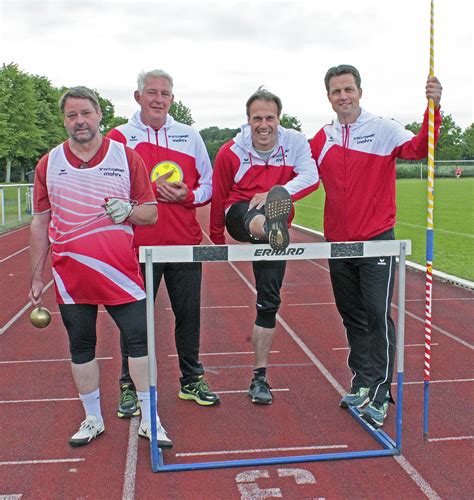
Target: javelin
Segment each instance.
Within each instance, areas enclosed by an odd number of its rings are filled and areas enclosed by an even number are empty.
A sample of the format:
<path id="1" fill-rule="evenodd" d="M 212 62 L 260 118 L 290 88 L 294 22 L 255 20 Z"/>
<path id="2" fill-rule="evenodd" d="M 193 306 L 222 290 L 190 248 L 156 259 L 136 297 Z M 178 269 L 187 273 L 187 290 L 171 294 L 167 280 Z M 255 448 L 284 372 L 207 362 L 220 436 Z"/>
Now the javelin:
<path id="1" fill-rule="evenodd" d="M 434 101 L 430 97 L 429 102 L 429 122 L 428 145 L 428 162 L 427 217 L 426 242 L 426 272 L 425 305 L 425 342 L 424 365 L 424 404 L 423 427 L 423 435 L 426 440 L 428 432 L 429 391 L 431 360 L 431 322 L 432 300 L 432 277 L 433 255 L 434 231 L 433 217 L 434 211 Z M 429 76 L 434 77 L 434 0 L 431 0 L 430 19 L 430 61 Z"/>

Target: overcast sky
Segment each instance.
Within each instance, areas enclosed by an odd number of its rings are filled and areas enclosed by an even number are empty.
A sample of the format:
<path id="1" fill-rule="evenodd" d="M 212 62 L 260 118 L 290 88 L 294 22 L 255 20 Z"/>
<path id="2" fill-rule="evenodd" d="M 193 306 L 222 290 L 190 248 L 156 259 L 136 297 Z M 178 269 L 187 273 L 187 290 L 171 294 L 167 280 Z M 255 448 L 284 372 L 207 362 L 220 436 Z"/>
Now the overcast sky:
<path id="1" fill-rule="evenodd" d="M 332 119 L 333 114 L 326 97 L 323 78 L 329 66 L 347 63 L 357 66 L 362 76 L 362 106 L 374 113 L 396 119 L 404 124 L 421 120 L 425 106 L 424 87 L 429 68 L 429 0 L 340 0 L 336 1 L 302 0 L 270 0 L 246 1 L 232 0 L 74 1 L 0 0 L 1 31 L 0 56 L 1 63 L 16 62 L 23 71 L 48 77 L 54 86 L 87 85 L 114 103 L 117 115 L 129 117 L 137 108 L 133 95 L 138 71 L 162 68 L 175 78 L 174 96 L 190 108 L 198 130 L 212 125 L 235 128 L 245 122 L 245 101 L 258 86 L 264 85 L 283 99 L 283 112 L 299 117 L 307 136 L 311 138 L 321 126 Z M 443 86 L 442 108 L 464 129 L 473 122 L 473 0 L 435 0 L 435 72 Z"/>

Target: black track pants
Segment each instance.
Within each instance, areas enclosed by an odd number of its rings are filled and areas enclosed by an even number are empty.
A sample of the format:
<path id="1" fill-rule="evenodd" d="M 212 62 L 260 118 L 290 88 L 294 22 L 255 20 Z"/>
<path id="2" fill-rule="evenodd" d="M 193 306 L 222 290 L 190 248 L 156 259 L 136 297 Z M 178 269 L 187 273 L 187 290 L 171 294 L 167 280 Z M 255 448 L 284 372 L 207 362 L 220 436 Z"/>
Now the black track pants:
<path id="1" fill-rule="evenodd" d="M 153 264 L 154 299 L 156 297 L 162 276 L 166 285 L 175 319 L 175 342 L 179 361 L 179 365 L 182 376 L 180 380 L 182 384 L 188 383 L 204 373 L 203 367 L 199 360 L 200 336 L 200 301 L 202 266 L 200 262 L 190 263 L 168 263 L 164 264 L 158 263 Z M 128 352 L 121 336 L 122 362 L 122 371 L 120 383 L 129 383 L 131 379 L 128 370 Z M 143 276 L 145 276 L 145 265 L 141 264 Z M 161 348 L 158 338 L 157 343 L 157 351 Z"/>
<path id="2" fill-rule="evenodd" d="M 350 349 L 348 364 L 353 374 L 351 389 L 356 392 L 360 387 L 370 387 L 369 398 L 381 404 L 390 388 L 393 374 L 396 345 L 395 327 L 391 314 L 391 302 L 393 293 L 395 270 L 395 257 L 376 258 L 334 259 L 329 260 L 330 272 L 336 305 L 344 324 Z M 377 236 L 374 240 L 394 240 L 394 234 L 391 230 Z"/>
<path id="3" fill-rule="evenodd" d="M 252 262 L 257 292 L 256 313 L 255 325 L 269 329 L 275 328 L 276 322 L 276 315 L 279 309 L 281 303 L 280 292 L 284 277 L 286 268 L 286 261 L 256 261 Z M 268 240 L 259 240 L 250 235 L 249 230 L 249 225 L 252 218 L 259 214 L 264 214 L 264 209 L 253 209 L 248 211 L 249 201 L 234 203 L 229 209 L 226 216 L 226 226 L 227 230 L 232 237 L 238 241 L 244 242 L 259 243 L 268 243 Z"/>

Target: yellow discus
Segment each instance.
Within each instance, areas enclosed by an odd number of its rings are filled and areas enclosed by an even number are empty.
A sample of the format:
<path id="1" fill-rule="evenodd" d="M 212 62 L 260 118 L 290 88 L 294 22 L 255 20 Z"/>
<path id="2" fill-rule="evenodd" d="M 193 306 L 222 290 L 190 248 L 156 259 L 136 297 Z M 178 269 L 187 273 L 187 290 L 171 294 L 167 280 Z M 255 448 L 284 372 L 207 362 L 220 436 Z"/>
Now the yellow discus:
<path id="1" fill-rule="evenodd" d="M 173 162 L 169 161 L 164 161 L 159 163 L 153 167 L 151 174 L 151 181 L 155 182 L 158 177 L 166 174 L 171 171 L 173 173 L 166 179 L 168 183 L 169 182 L 179 182 L 183 180 L 183 174 L 182 170 L 179 165 Z"/>

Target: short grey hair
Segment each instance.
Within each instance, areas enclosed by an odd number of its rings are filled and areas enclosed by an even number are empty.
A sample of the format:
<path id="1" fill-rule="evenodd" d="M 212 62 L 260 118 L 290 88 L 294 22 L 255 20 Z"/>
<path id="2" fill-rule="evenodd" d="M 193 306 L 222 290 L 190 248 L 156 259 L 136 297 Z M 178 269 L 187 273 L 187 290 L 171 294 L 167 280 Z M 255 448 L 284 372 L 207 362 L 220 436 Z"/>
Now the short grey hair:
<path id="1" fill-rule="evenodd" d="M 160 69 L 156 69 L 145 72 L 144 71 L 140 72 L 137 78 L 137 88 L 139 92 L 142 92 L 144 88 L 146 80 L 151 77 L 156 77 L 165 78 L 169 82 L 171 90 L 173 90 L 173 78 L 168 73 Z"/>
<path id="2" fill-rule="evenodd" d="M 100 105 L 98 97 L 95 92 L 88 88 L 84 86 L 75 86 L 77 87 L 72 87 L 62 94 L 59 100 L 59 106 L 60 110 L 64 113 L 64 109 L 67 98 L 75 98 L 86 99 L 90 101 L 94 107 L 97 112 L 101 111 Z"/>
<path id="3" fill-rule="evenodd" d="M 277 116 L 280 117 L 282 109 L 282 102 L 280 98 L 274 94 L 262 87 L 261 85 L 249 98 L 246 103 L 246 113 L 248 118 L 250 118 L 250 107 L 252 103 L 256 100 L 262 100 L 276 103 L 277 109 Z"/>

